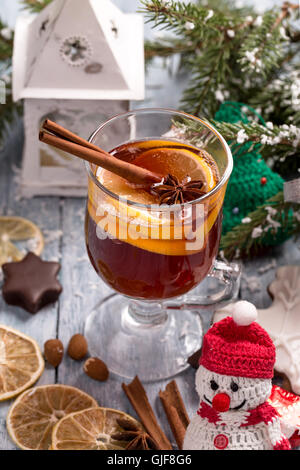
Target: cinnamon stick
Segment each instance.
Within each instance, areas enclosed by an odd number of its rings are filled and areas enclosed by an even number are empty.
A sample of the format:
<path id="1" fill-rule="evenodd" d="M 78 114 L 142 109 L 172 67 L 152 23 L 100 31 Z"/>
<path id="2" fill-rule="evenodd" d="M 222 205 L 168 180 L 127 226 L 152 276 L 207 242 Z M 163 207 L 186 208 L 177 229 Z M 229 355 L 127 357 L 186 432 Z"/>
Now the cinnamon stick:
<path id="1" fill-rule="evenodd" d="M 99 147 L 84 139 L 55 122 L 50 120 L 51 119 L 46 119 L 43 124 L 42 127 L 45 131 L 46 130 L 59 137 L 61 137 L 72 142 L 97 151 L 100 151 L 108 155 L 110 155 L 110 154 L 106 152 Z"/>
<path id="2" fill-rule="evenodd" d="M 171 429 L 179 449 L 182 449 L 185 435 L 189 423 L 189 419 L 183 400 L 176 383 L 174 380 L 167 384 L 165 391 L 160 390 L 159 395 L 169 423 Z"/>
<path id="3" fill-rule="evenodd" d="M 162 181 L 162 176 L 156 174 L 148 170 L 119 159 L 115 157 L 96 146 L 88 142 L 49 120 L 46 120 L 44 124 L 46 131 L 41 129 L 39 136 L 40 141 L 76 156 L 80 158 L 114 173 L 124 178 L 132 183 L 146 187 Z M 52 133 L 46 132 L 50 129 Z"/>
<path id="4" fill-rule="evenodd" d="M 177 409 L 173 406 L 164 406 L 164 407 L 169 424 L 179 450 L 183 450 L 183 445 L 186 432 L 186 428 L 183 424 L 179 416 Z M 162 396 L 161 398 L 162 402 L 163 402 Z"/>
<path id="5" fill-rule="evenodd" d="M 172 446 L 170 442 L 159 425 L 156 418 L 153 410 L 150 404 L 145 390 L 138 377 L 136 376 L 131 383 L 127 385 L 123 383 L 122 387 L 129 400 L 139 417 L 146 430 L 155 442 L 160 450 L 172 450 Z"/>

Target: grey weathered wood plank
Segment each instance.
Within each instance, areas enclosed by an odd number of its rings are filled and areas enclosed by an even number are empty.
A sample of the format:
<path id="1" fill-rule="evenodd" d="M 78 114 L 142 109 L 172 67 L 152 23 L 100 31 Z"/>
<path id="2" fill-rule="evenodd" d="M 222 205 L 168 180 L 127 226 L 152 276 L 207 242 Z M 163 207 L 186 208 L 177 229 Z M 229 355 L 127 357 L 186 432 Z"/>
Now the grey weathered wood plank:
<path id="1" fill-rule="evenodd" d="M 12 164 L 20 164 L 20 142 L 17 138 L 12 147 L 7 148 L 11 159 L 7 159 L 0 163 L 0 177 L 3 184 L 0 189 L 2 210 L 14 214 L 28 217 L 41 226 L 49 241 L 46 245 L 44 255 L 45 259 L 57 259 L 61 256 L 62 268 L 61 279 L 64 289 L 58 305 L 46 308 L 35 316 L 30 315 L 20 309 L 6 306 L 0 298 L 0 322 L 16 327 L 36 338 L 41 346 L 46 339 L 58 335 L 66 347 L 70 338 L 74 333 L 82 332 L 85 318 L 99 301 L 112 291 L 97 277 L 86 255 L 84 239 L 84 220 L 85 200 L 78 199 L 40 198 L 21 201 L 15 200 L 17 189 L 13 180 Z M 244 263 L 245 274 L 241 290 L 241 297 L 252 301 L 259 307 L 265 307 L 270 301 L 265 289 L 274 277 L 274 268 L 268 269 L 276 259 L 276 264 L 300 263 L 299 249 L 292 240 L 280 247 L 275 249 L 267 255 Z M 122 378 L 112 376 L 104 385 L 87 378 L 82 369 L 83 363 L 74 361 L 66 356 L 58 371 L 58 382 L 78 386 L 95 397 L 101 405 L 118 408 L 133 414 L 133 410 L 121 388 Z M 190 416 L 194 413 L 198 405 L 198 398 L 194 385 L 194 371 L 190 368 L 175 378 L 182 394 Z M 146 385 L 149 399 L 167 435 L 172 439 L 158 396 L 159 389 L 165 387 L 166 381 Z M 5 416 L 10 402 L 0 405 L 0 431 L 1 437 L 0 448 L 14 448 L 7 436 L 5 428 Z M 55 379 L 55 371 L 48 365 L 40 383 L 53 383 Z M 246 277 L 259 278 L 259 290 L 251 292 Z M 210 313 L 204 313 L 205 327 L 209 327 Z"/>
<path id="2" fill-rule="evenodd" d="M 6 306 L 1 298 L 0 305 L 0 321 L 36 337 L 41 346 L 46 339 L 56 336 L 56 331 L 66 347 L 72 334 L 83 331 L 85 318 L 99 301 L 111 292 L 97 276 L 90 264 L 86 252 L 84 240 L 84 220 L 85 200 L 78 199 L 38 198 L 27 201 L 15 201 L 16 191 L 11 164 L 19 163 L 20 156 L 16 150 L 19 146 L 7 147 L 13 156 L 8 166 L 6 160 L 1 163 L 0 172 L 4 186 L 1 185 L 1 199 L 3 211 L 8 204 L 8 212 L 28 217 L 40 225 L 50 240 L 46 245 L 44 255 L 46 259 L 57 259 L 62 256 L 61 281 L 64 287 L 64 291 L 57 305 L 45 309 L 34 317 L 19 309 Z M 275 249 L 267 255 L 244 263 L 244 279 L 241 290 L 241 296 L 254 302 L 259 307 L 265 307 L 270 301 L 265 289 L 274 277 L 274 268 L 268 269 L 276 259 L 276 264 L 300 263 L 299 249 L 292 240 L 280 247 Z M 107 383 L 101 384 L 87 378 L 82 369 L 83 363 L 74 361 L 66 356 L 58 371 L 58 382 L 78 386 L 95 397 L 101 405 L 118 408 L 133 414 L 133 410 L 121 388 L 122 378 L 112 376 Z M 190 369 L 176 377 L 177 382 L 191 417 L 198 405 L 198 398 L 194 385 L 194 371 Z M 150 401 L 167 435 L 172 439 L 158 396 L 159 389 L 165 387 L 166 381 L 146 385 Z M 5 424 L 5 416 L 10 402 L 0 405 L 0 432 L 3 437 L 0 444 L 1 448 L 15 448 L 6 435 Z M 48 365 L 40 383 L 53 383 L 55 379 L 55 371 Z M 259 278 L 259 291 L 250 292 L 246 277 Z M 210 313 L 204 313 L 206 329 L 210 320 Z"/>
<path id="3" fill-rule="evenodd" d="M 60 299 L 59 318 L 59 337 L 63 342 L 66 348 L 69 340 L 72 335 L 79 332 L 82 334 L 86 317 L 101 300 L 112 292 L 98 277 L 91 265 L 86 253 L 83 226 L 85 203 L 81 198 L 76 200 L 65 200 L 63 206 L 63 230 L 64 236 L 62 250 L 63 261 L 62 276 L 64 291 Z M 66 355 L 58 370 L 58 382 L 79 387 L 96 398 L 101 405 L 123 410 L 132 414 L 135 414 L 121 387 L 122 378 L 112 375 L 106 383 L 98 383 L 87 377 L 83 371 L 83 361 L 74 361 Z M 177 377 L 178 384 L 184 396 L 190 413 L 197 406 L 197 395 L 193 393 L 194 385 L 194 375 L 191 369 Z M 158 399 L 158 391 L 169 381 L 165 381 L 147 385 L 147 391 L 151 402 L 166 431 L 171 438 L 170 434 L 161 405 Z"/>
<path id="4" fill-rule="evenodd" d="M 58 335 L 66 347 L 70 338 L 74 333 L 83 332 L 85 318 L 99 301 L 111 292 L 95 273 L 86 255 L 83 230 L 85 201 L 81 199 L 39 198 L 21 201 L 15 200 L 17 193 L 12 164 L 20 165 L 20 160 L 22 145 L 22 135 L 19 127 L 16 134 L 5 149 L 5 159 L 0 161 L 0 214 L 9 213 L 30 218 L 42 228 L 48 239 L 44 253 L 45 259 L 61 259 L 62 269 L 60 277 L 64 290 L 57 305 L 49 307 L 34 316 L 15 307 L 7 307 L 0 295 L 0 322 L 15 327 L 36 338 L 41 347 L 46 339 Z M 300 264 L 300 250 L 292 240 L 264 256 L 244 263 L 244 276 L 241 288 L 241 297 L 252 301 L 260 308 L 267 306 L 271 302 L 265 287 L 274 279 L 274 268 L 267 269 L 275 259 L 277 264 Z M 66 354 L 58 370 L 57 377 L 58 382 L 78 386 L 95 397 L 101 405 L 116 408 L 135 414 L 121 388 L 122 378 L 113 376 L 105 383 L 98 383 L 87 377 L 82 370 L 83 362 L 72 361 Z M 170 68 L 176 68 L 176 61 L 168 68 L 162 66 L 162 61 L 156 59 L 148 70 L 146 81 L 146 101 L 132 103 L 132 108 L 151 106 L 178 108 L 182 90 L 186 83 L 186 78 L 182 76 L 170 76 Z M 198 398 L 194 384 L 195 371 L 190 368 L 175 378 L 177 382 L 190 416 L 194 413 L 198 406 Z M 149 399 L 165 431 L 172 439 L 158 396 L 159 389 L 164 387 L 168 380 L 145 385 Z M 0 449 L 11 449 L 15 448 L 7 435 L 5 427 L 5 417 L 10 402 L 0 404 Z M 126 11 L 136 11 L 138 0 L 115 0 L 116 4 Z M 54 369 L 48 366 L 39 383 L 52 383 L 57 379 Z M 203 316 L 205 330 L 209 325 L 211 312 L 205 312 Z M 258 288 L 253 282 L 249 284 L 249 277 L 258 279 Z M 149 37 L 150 26 L 146 26 L 146 33 Z"/>
<path id="5" fill-rule="evenodd" d="M 277 267 L 284 265 L 300 265 L 300 254 L 299 243 L 292 239 L 290 239 L 282 245 L 269 250 L 266 255 L 251 259 L 244 263 L 242 280 L 241 285 L 241 298 L 251 301 L 259 308 L 267 308 L 271 303 L 271 299 L 267 291 L 269 284 L 274 280 Z"/>
<path id="6" fill-rule="evenodd" d="M 62 249 L 63 262 L 61 275 L 64 288 L 59 304 L 59 321 L 58 328 L 59 338 L 63 341 L 66 350 L 70 337 L 77 333 L 83 333 L 85 319 L 98 301 L 108 294 L 109 290 L 99 278 L 93 269 L 87 256 L 84 238 L 84 230 L 85 200 L 81 199 L 70 200 L 66 199 L 63 204 L 63 208 L 62 227 L 64 235 Z M 66 355 L 64 361 L 59 368 L 58 373 L 58 381 L 61 383 L 67 383 L 71 385 L 78 386 L 88 393 L 93 392 L 94 382 L 88 379 L 82 370 L 83 362 L 78 362 L 71 359 Z"/>
<path id="7" fill-rule="evenodd" d="M 81 199 L 63 200 L 61 207 L 57 198 L 40 198 L 29 201 L 14 201 L 14 187 L 9 196 L 9 212 L 31 218 L 50 234 L 62 230 L 63 234 L 62 241 L 55 237 L 52 242 L 46 245 L 44 256 L 47 260 L 62 256 L 62 266 L 61 279 L 64 290 L 59 302 L 59 318 L 57 323 L 57 306 L 46 308 L 34 317 L 19 309 L 6 306 L 1 298 L 0 304 L 0 321 L 17 328 L 37 338 L 41 346 L 45 340 L 56 335 L 56 328 L 58 328 L 58 335 L 66 346 L 72 334 L 83 331 L 85 318 L 97 303 L 111 292 L 97 276 L 90 264 L 85 251 L 83 225 L 85 201 Z M 106 384 L 97 383 L 86 377 L 82 369 L 83 363 L 74 361 L 66 356 L 58 371 L 58 382 L 80 387 L 95 397 L 101 405 L 117 408 L 135 414 L 121 388 L 122 379 L 112 376 Z M 299 263 L 299 250 L 293 241 L 289 241 L 283 247 L 275 249 L 272 254 L 246 262 L 243 269 L 247 276 L 257 276 L 259 270 L 267 270 L 259 274 L 260 290 L 255 292 L 250 292 L 246 281 L 242 282 L 241 296 L 254 302 L 259 307 L 265 307 L 270 301 L 265 289 L 274 276 L 274 269 L 267 269 L 275 258 L 277 264 Z M 198 398 L 194 385 L 194 371 L 190 369 L 176 377 L 177 382 L 191 417 L 198 405 Z M 150 401 L 167 435 L 172 439 L 158 396 L 159 389 L 164 387 L 167 381 L 146 385 Z M 7 437 L 5 427 L 5 417 L 9 403 L 3 403 L 0 408 L 0 429 L 1 439 L 0 448 L 15 448 Z M 56 379 L 53 368 L 47 367 L 40 383 L 52 383 Z M 206 313 L 206 325 L 208 327 L 210 315 Z M 60 253 L 60 244 L 63 245 Z"/>
<path id="8" fill-rule="evenodd" d="M 18 127 L 18 132 L 7 146 L 2 160 L 0 160 L 0 173 L 3 184 L 0 188 L 1 200 L 1 214 L 7 214 L 20 216 L 30 219 L 40 227 L 44 233 L 46 242 L 44 251 L 42 257 L 46 260 L 58 260 L 60 257 L 60 213 L 59 198 L 43 198 L 28 200 L 19 200 L 18 193 L 18 185 L 14 178 L 14 168 L 20 166 L 22 150 L 23 138 L 21 127 Z M 27 334 L 34 338 L 42 348 L 45 341 L 51 337 L 56 337 L 58 303 L 46 307 L 35 315 L 32 315 L 20 308 L 7 305 L 0 295 L 0 323 L 10 326 Z M 0 404 L 0 433 L 5 434 L 6 432 L 4 425 L 7 412 L 12 401 L 8 401 Z M 51 383 L 55 382 L 55 370 L 47 366 L 38 384 Z M 1 440 L 0 448 L 4 445 Z"/>

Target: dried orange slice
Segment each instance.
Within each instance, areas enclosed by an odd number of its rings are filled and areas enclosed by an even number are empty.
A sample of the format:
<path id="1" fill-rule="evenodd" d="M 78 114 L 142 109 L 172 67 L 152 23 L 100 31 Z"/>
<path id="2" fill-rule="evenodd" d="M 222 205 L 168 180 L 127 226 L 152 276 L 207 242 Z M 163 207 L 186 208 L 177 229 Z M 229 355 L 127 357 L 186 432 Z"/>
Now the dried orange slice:
<path id="1" fill-rule="evenodd" d="M 115 433 L 122 431 L 117 422 L 118 419 L 123 418 L 131 420 L 138 427 L 142 428 L 141 424 L 127 414 L 118 410 L 107 408 L 92 408 L 79 412 L 70 414 L 58 422 L 53 429 L 52 438 L 52 450 L 124 450 L 129 441 L 115 440 L 110 436 Z"/>
<path id="2" fill-rule="evenodd" d="M 48 385 L 36 387 L 28 390 L 18 397 L 11 407 L 7 416 L 7 430 L 13 441 L 23 450 L 45 450 L 50 449 L 52 429 L 56 423 L 70 413 L 88 408 L 97 406 L 97 402 L 90 396 L 77 388 L 69 386 L 56 384 L 58 385 Z"/>
<path id="3" fill-rule="evenodd" d="M 35 224 L 28 220 L 21 217 L 9 216 L 0 216 L 0 268 L 5 262 L 15 261 L 19 261 L 30 251 L 38 255 L 40 255 L 44 247 L 44 238 L 39 228 Z"/>
<path id="4" fill-rule="evenodd" d="M 41 352 L 37 343 L 31 338 L 18 331 L 6 326 L 0 325 L 0 401 L 9 399 L 19 394 L 34 384 L 41 375 L 44 369 L 44 361 Z"/>

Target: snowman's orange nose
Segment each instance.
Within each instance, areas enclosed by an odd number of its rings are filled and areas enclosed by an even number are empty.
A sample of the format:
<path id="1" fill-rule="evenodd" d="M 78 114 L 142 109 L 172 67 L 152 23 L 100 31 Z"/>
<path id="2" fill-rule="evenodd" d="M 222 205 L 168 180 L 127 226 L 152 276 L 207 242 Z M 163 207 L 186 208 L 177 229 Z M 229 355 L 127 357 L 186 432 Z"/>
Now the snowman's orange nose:
<path id="1" fill-rule="evenodd" d="M 212 401 L 212 405 L 214 410 L 220 412 L 224 412 L 228 411 L 230 404 L 230 397 L 225 393 L 219 393 L 215 395 Z"/>

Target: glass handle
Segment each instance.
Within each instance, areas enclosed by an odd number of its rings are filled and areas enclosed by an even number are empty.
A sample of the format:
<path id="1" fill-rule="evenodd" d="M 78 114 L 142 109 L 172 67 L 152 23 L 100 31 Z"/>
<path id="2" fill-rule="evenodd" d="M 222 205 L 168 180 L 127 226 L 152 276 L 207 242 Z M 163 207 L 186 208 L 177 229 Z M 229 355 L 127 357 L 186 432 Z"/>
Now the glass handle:
<path id="1" fill-rule="evenodd" d="M 202 282 L 194 289 L 187 294 L 179 298 L 164 302 L 163 305 L 166 309 L 186 309 L 190 310 L 207 309 L 224 305 L 236 299 L 239 292 L 241 275 L 242 271 L 241 264 L 216 260 L 210 272 Z"/>

